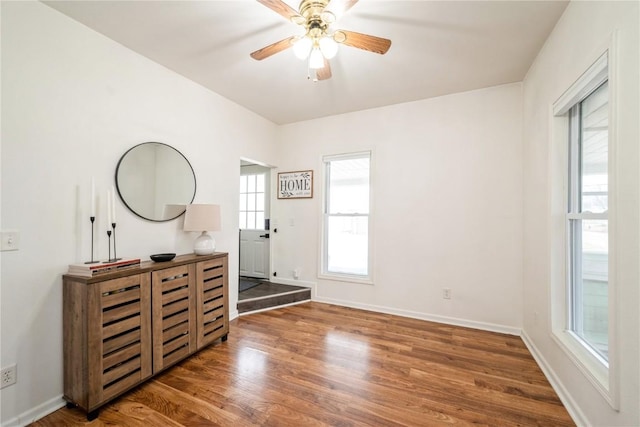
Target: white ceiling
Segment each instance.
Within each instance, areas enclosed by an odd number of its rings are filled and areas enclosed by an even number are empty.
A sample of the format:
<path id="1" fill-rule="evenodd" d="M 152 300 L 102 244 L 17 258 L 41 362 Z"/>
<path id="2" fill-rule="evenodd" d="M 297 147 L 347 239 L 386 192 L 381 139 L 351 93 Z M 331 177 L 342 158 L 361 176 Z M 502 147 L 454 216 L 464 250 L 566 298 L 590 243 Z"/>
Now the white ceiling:
<path id="1" fill-rule="evenodd" d="M 392 39 L 390 51 L 384 56 L 341 45 L 337 57 L 331 61 L 333 78 L 315 83 L 307 79 L 307 63 L 296 58 L 290 48 L 260 62 L 250 58 L 249 53 L 286 37 L 301 33 L 301 28 L 254 0 L 208 1 L 77 1 L 46 1 L 48 5 L 133 50 L 278 124 L 282 124 L 521 81 L 566 6 L 568 1 L 429 1 L 361 0 L 340 19 L 334 27 Z M 284 0 L 297 10 L 297 0 Z"/>

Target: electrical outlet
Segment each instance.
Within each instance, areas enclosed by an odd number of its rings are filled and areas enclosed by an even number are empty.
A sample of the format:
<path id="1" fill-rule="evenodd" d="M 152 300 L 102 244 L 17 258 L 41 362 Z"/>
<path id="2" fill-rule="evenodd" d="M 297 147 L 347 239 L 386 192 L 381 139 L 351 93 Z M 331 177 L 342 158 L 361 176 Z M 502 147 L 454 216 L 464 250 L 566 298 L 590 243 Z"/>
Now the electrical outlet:
<path id="1" fill-rule="evenodd" d="M 19 231 L 15 230 L 7 230 L 1 232 L 1 251 L 14 251 L 19 249 L 20 236 Z"/>
<path id="2" fill-rule="evenodd" d="M 449 288 L 443 288 L 443 299 L 451 299 L 451 289 Z"/>
<path id="3" fill-rule="evenodd" d="M 3 369 L 0 374 L 0 389 L 7 387 L 16 383 L 17 381 L 17 366 L 15 364 L 10 366 Z"/>

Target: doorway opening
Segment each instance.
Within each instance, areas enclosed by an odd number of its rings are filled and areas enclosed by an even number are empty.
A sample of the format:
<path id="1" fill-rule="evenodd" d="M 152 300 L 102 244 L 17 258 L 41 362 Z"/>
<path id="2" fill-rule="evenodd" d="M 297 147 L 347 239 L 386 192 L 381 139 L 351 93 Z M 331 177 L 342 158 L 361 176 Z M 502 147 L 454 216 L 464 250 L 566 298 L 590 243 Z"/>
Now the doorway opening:
<path id="1" fill-rule="evenodd" d="M 271 171 L 270 167 L 245 160 L 241 160 L 240 169 L 239 237 L 240 245 L 240 264 L 239 268 L 240 276 L 240 292 L 247 289 L 262 281 L 268 281 L 270 276 L 271 255 L 270 234 L 270 205 Z"/>
<path id="2" fill-rule="evenodd" d="M 272 229 L 270 220 L 271 208 L 272 174 L 272 167 L 242 158 L 240 163 L 239 218 L 239 283 L 238 310 L 241 315 L 285 305 L 309 301 L 311 297 L 309 288 L 274 283 L 270 281 L 272 260 L 271 240 L 272 234 L 277 232 L 276 228 Z"/>

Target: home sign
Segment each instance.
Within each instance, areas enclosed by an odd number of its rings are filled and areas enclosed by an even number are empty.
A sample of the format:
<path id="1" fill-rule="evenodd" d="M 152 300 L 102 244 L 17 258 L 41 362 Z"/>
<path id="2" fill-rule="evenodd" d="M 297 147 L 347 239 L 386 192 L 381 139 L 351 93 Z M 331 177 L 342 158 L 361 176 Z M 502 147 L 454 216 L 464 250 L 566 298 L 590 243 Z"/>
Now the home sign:
<path id="1" fill-rule="evenodd" d="M 299 171 L 278 173 L 278 199 L 313 198 L 313 170 L 308 170 L 306 171 Z"/>

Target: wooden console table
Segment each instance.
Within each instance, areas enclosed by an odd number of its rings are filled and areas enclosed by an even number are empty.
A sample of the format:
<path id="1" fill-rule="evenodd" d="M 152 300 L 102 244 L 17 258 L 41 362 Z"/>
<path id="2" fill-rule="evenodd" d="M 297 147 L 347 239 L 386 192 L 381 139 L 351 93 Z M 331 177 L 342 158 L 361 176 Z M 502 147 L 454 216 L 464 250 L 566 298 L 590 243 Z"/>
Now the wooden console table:
<path id="1" fill-rule="evenodd" d="M 67 274 L 63 279 L 64 397 L 69 407 L 78 406 L 86 411 L 88 420 L 96 418 L 102 405 L 218 339 L 226 341 L 229 329 L 228 284 L 228 253 L 216 253 L 204 256 L 181 255 L 168 262 L 142 262 L 140 266 L 89 278 Z"/>

